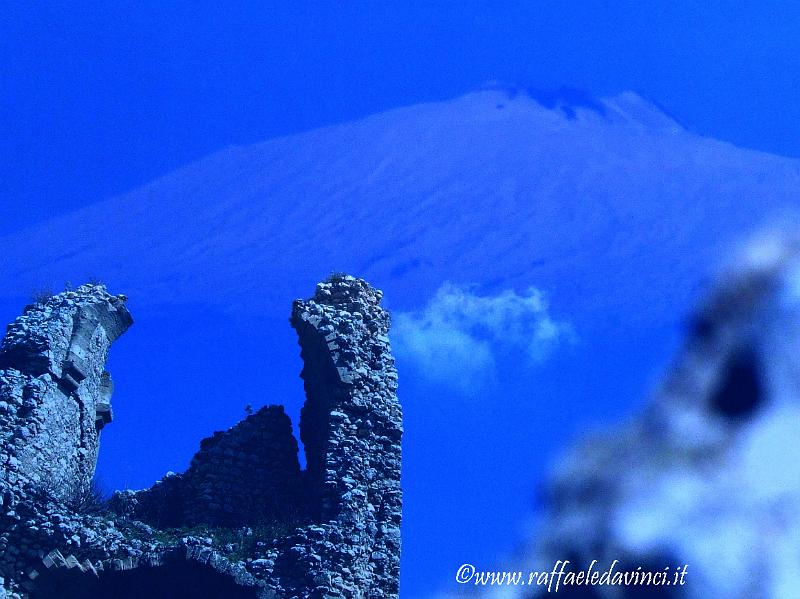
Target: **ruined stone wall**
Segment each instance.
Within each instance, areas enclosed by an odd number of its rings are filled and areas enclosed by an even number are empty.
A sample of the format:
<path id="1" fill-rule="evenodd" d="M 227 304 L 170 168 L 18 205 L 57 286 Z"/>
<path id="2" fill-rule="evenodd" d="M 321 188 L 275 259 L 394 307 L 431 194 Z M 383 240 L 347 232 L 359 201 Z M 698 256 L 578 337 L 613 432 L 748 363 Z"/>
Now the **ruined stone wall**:
<path id="1" fill-rule="evenodd" d="M 20 475 L 59 498 L 66 499 L 85 492 L 91 485 L 99 444 L 99 431 L 111 418 L 110 397 L 112 386 L 104 367 L 110 344 L 133 323 L 122 296 L 110 296 L 101 285 L 85 285 L 73 291 L 55 296 L 44 302 L 28 306 L 22 316 L 9 326 L 0 351 L 0 413 L 4 420 L 0 454 L 6 477 Z"/>
<path id="2" fill-rule="evenodd" d="M 309 483 L 322 526 L 309 534 L 306 553 L 297 557 L 312 565 L 314 553 L 323 556 L 323 562 L 310 572 L 318 579 L 332 572 L 333 582 L 328 583 L 330 589 L 362 589 L 366 596 L 396 596 L 398 592 L 400 540 L 401 498 L 400 484 L 402 413 L 396 398 L 397 375 L 387 336 L 390 323 L 388 313 L 379 306 L 382 294 L 362 280 L 345 277 L 319 284 L 313 298 L 307 302 L 295 301 L 291 322 L 298 333 L 304 365 L 302 375 L 307 395 L 300 426 L 307 457 Z M 346 563 L 350 576 L 341 572 Z"/>
<path id="3" fill-rule="evenodd" d="M 302 375 L 307 395 L 299 427 L 307 449 L 307 471 L 300 471 L 290 422 L 280 405 L 263 408 L 234 427 L 205 439 L 186 473 L 168 475 L 149 490 L 118 492 L 106 509 L 94 514 L 79 513 L 62 497 L 37 491 L 29 481 L 59 476 L 59 484 L 85 487 L 93 471 L 99 430 L 110 417 L 110 379 L 102 368 L 109 345 L 131 322 L 120 297 L 111 296 L 101 287 L 80 287 L 77 299 L 65 293 L 27 311 L 22 324 L 13 327 L 3 363 L 26 364 L 34 376 L 9 367 L 0 373 L 0 409 L 7 410 L 0 429 L 3 447 L 14 446 L 15 450 L 2 456 L 8 466 L 0 483 L 0 576 L 14 597 L 76 599 L 84 597 L 220 597 L 294 598 L 319 597 L 390 598 L 398 596 L 401 504 L 400 471 L 401 410 L 396 396 L 397 376 L 388 341 L 389 316 L 379 305 L 382 295 L 363 280 L 337 275 L 318 286 L 313 299 L 294 303 L 291 320 L 298 333 L 304 365 Z M 44 462 L 63 453 L 64 468 Z M 35 409 L 43 404 L 52 405 L 52 413 Z M 61 322 L 69 313 L 72 325 Z"/>
<path id="4" fill-rule="evenodd" d="M 297 442 L 292 434 L 291 423 L 282 406 L 268 406 L 250 416 L 227 432 L 217 433 L 201 442 L 201 449 L 193 459 L 187 476 L 191 492 L 187 507 L 186 520 L 189 525 L 205 524 L 229 526 L 238 526 L 266 521 L 300 518 L 305 513 L 301 504 L 300 473 Z"/>
<path id="5" fill-rule="evenodd" d="M 219 431 L 200 442 L 200 450 L 192 459 L 189 469 L 185 473 L 167 475 L 149 490 L 118 492 L 112 500 L 113 508 L 119 513 L 159 528 L 179 527 L 264 525 L 278 521 L 302 521 L 306 515 L 306 496 L 302 491 L 297 440 L 292 436 L 291 423 L 282 406 L 266 406 L 225 432 Z"/>

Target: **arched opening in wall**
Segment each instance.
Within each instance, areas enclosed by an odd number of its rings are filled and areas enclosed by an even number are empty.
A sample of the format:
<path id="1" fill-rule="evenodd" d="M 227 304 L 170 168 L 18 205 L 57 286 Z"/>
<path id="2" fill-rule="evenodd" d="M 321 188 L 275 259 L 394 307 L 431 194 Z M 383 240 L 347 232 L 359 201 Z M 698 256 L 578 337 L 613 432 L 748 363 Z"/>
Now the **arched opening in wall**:
<path id="1" fill-rule="evenodd" d="M 180 560 L 156 567 L 141 567 L 128 570 L 101 572 L 98 578 L 91 574 L 71 575 L 65 572 L 49 576 L 45 573 L 37 582 L 36 589 L 30 593 L 31 599 L 232 599 L 256 599 L 255 587 L 247 587 L 236 584 L 230 576 L 225 576 L 206 565 Z"/>

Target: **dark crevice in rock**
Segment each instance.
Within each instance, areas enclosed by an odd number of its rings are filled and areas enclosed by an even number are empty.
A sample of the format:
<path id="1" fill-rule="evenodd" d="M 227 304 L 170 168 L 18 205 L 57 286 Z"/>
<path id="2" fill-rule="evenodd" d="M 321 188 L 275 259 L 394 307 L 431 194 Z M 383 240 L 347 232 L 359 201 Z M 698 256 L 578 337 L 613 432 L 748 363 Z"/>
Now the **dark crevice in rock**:
<path id="1" fill-rule="evenodd" d="M 294 324 L 301 340 L 301 357 L 303 362 L 302 377 L 307 400 L 301 409 L 300 435 L 305 451 L 306 460 L 305 481 L 308 491 L 308 512 L 315 521 L 322 519 L 322 501 L 324 490 L 328 444 L 328 432 L 330 425 L 330 413 L 335 401 L 333 397 L 338 391 L 339 376 L 325 341 L 309 323 L 301 321 Z"/>
<path id="2" fill-rule="evenodd" d="M 763 403 L 764 394 L 757 354 L 752 349 L 748 348 L 736 352 L 729 358 L 717 387 L 710 399 L 711 408 L 717 413 L 730 418 L 738 418 L 746 416 L 753 412 Z"/>

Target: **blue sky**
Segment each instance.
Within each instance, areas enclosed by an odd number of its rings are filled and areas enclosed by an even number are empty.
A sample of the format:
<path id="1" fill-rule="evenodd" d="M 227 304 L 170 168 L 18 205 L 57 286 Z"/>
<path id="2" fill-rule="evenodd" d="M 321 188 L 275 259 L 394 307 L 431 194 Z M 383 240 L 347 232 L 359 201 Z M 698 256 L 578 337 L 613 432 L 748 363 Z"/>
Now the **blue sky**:
<path id="1" fill-rule="evenodd" d="M 547 0 L 532 2 L 322 2 L 79 2 L 3 2 L 0 24 L 0 197 L 0 233 L 16 230 L 27 222 L 125 191 L 226 145 L 250 142 L 361 116 L 391 107 L 452 97 L 495 79 L 546 89 L 572 85 L 602 95 L 631 88 L 656 101 L 693 130 L 748 147 L 794 156 L 800 155 L 800 77 L 796 58 L 800 53 L 800 6 L 790 2 L 562 2 Z"/>
<path id="2" fill-rule="evenodd" d="M 772 2 L 545 2 L 362 2 L 229 3 L 222 7 L 204 3 L 3 3 L 0 35 L 0 235 L 129 190 L 224 147 L 255 142 L 414 103 L 449 99 L 495 79 L 545 91 L 570 86 L 600 97 L 631 89 L 654 101 L 692 131 L 751 148 L 800 158 L 800 5 Z M 582 410 L 613 414 L 627 398 L 639 396 L 668 347 L 646 345 L 662 332 L 623 330 L 606 346 L 604 333 L 627 326 L 628 313 L 602 324 L 593 345 L 586 341 L 588 314 L 565 313 L 561 303 L 541 304 L 535 288 L 476 289 L 436 280 L 437 292 L 424 297 L 386 297 L 399 310 L 395 331 L 404 401 L 408 400 L 405 463 L 414 465 L 405 514 L 414 527 L 407 530 L 406 587 L 414 597 L 441 585 L 450 567 L 433 569 L 434 559 L 494 555 L 509 548 L 535 497 L 532 481 L 547 466 L 538 453 L 563 443 L 581 410 L 571 406 L 547 420 L 528 399 L 539 385 L 576 397 L 592 386 L 603 389 Z M 269 400 L 299 406 L 299 358 L 286 320 L 289 304 L 257 321 L 229 328 L 223 313 L 192 305 L 159 311 L 131 300 L 138 322 L 111 355 L 120 408 L 102 459 L 116 466 L 114 484 L 141 486 L 165 470 L 164 464 L 142 454 L 130 460 L 137 441 L 151 450 L 163 440 L 147 418 L 174 421 L 170 442 L 193 451 L 199 438 L 240 418 L 244 404 Z M 270 366 L 256 386 L 248 376 L 231 376 L 226 399 L 194 393 L 178 375 L 200 380 L 210 372 L 258 372 Z M 455 514 L 451 497 L 436 492 L 436 484 L 456 485 L 468 460 L 478 476 L 504 482 L 474 485 Z M 458 362 L 466 388 L 452 387 L 452 370 L 426 368 L 425 356 L 451 355 L 454 347 L 472 360 Z M 602 352 L 602 361 L 585 360 L 582 379 L 573 375 L 576 355 L 587 347 Z M 20 297 L 0 304 L 3 319 L 15 317 L 29 288 L 9 293 Z M 535 361 L 554 337 L 559 341 L 541 371 Z M 504 403 L 482 401 L 478 388 Z M 504 332 L 515 325 L 523 328 L 509 340 Z M 524 368 L 506 358 L 522 354 Z M 326 273 L 339 266 L 312 264 Z M 570 336 L 573 319 L 578 323 L 577 338 Z M 305 296 L 313 290 L 293 281 Z M 541 334 L 541 344 L 524 340 Z"/>

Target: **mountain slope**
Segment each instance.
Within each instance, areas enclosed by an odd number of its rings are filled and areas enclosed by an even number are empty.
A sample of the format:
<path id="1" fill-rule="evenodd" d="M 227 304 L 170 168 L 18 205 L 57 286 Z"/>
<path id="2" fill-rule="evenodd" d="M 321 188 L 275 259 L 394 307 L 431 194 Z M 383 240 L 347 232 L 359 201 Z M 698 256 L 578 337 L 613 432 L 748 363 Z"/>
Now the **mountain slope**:
<path id="1" fill-rule="evenodd" d="M 579 297 L 591 292 L 593 305 L 604 310 L 620 299 L 609 291 L 635 274 L 638 280 L 665 267 L 691 279 L 693 269 L 678 258 L 726 242 L 728 234 L 749 226 L 767 211 L 793 201 L 800 179 L 798 162 L 749 151 L 687 133 L 646 102 L 630 93 L 602 102 L 603 111 L 579 106 L 567 112 L 545 108 L 530 96 L 489 89 L 451 101 L 400 109 L 365 119 L 250 146 L 229 148 L 133 192 L 53 220 L 26 232 L 0 240 L 3 272 L 19 285 L 33 287 L 91 274 L 155 302 L 195 297 L 229 306 L 251 293 L 265 294 L 271 305 L 299 292 L 327 269 L 352 270 L 392 289 L 432 291 L 443 278 L 508 285 L 531 282 Z M 613 277 L 602 285 L 577 274 L 586 267 Z M 653 305 L 647 285 L 639 285 L 641 305 Z"/>

